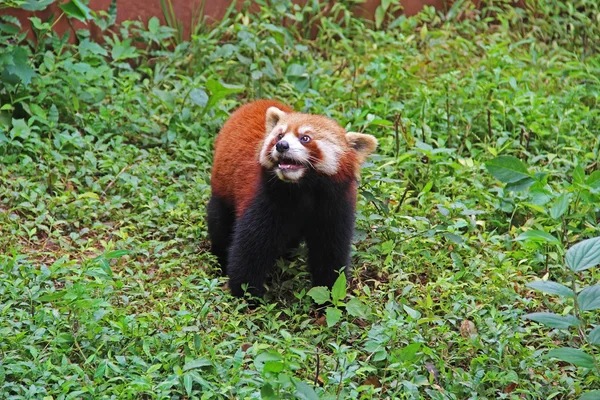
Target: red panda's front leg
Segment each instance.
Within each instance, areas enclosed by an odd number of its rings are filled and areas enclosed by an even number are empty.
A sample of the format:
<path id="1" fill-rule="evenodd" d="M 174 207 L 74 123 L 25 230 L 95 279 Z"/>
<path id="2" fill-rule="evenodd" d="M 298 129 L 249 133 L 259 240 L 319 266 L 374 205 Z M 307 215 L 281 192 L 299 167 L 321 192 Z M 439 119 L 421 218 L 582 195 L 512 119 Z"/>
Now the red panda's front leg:
<path id="1" fill-rule="evenodd" d="M 306 238 L 309 254 L 308 261 L 312 276 L 314 286 L 324 286 L 331 288 L 339 275 L 339 271 L 345 267 L 346 274 L 351 267 L 351 246 L 354 229 L 354 205 L 350 199 L 344 198 L 346 196 L 336 196 L 327 201 L 323 199 L 316 212 L 315 217 L 308 227 Z"/>
<path id="2" fill-rule="evenodd" d="M 281 250 L 283 237 L 279 234 L 278 223 L 273 213 L 266 207 L 255 204 L 236 222 L 228 258 L 227 273 L 229 277 L 229 286 L 233 296 L 240 297 L 244 294 L 243 285 L 248 284 L 247 290 L 251 295 L 260 297 L 265 293 L 264 285 L 268 272 L 272 268 Z"/>

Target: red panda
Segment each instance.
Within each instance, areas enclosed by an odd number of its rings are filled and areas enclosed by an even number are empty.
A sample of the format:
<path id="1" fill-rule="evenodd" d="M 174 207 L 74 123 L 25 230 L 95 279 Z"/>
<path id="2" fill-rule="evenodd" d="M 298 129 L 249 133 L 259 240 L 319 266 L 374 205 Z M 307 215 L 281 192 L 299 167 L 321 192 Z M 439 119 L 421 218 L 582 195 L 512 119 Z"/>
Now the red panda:
<path id="1" fill-rule="evenodd" d="M 229 287 L 234 296 L 243 296 L 243 285 L 247 285 L 249 293 L 256 296 L 264 295 L 264 284 L 268 271 L 285 251 L 304 240 L 308 248 L 308 261 L 314 285 L 332 287 L 340 270 L 350 268 L 350 255 L 354 224 L 357 184 L 361 165 L 377 146 L 377 140 L 370 135 L 346 131 L 333 120 L 323 116 L 297 113 L 287 106 L 271 100 L 259 100 L 240 107 L 228 119 L 215 140 L 214 159 L 211 178 L 211 196 L 207 208 L 207 221 L 212 253 L 216 256 L 224 274 L 229 277 Z"/>

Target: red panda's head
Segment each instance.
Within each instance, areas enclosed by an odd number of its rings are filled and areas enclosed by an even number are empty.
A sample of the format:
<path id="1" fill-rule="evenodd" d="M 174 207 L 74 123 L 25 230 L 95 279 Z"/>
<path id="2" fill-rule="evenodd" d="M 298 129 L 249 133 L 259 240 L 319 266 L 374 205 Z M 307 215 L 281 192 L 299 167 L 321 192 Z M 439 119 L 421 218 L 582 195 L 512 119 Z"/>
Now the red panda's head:
<path id="1" fill-rule="evenodd" d="M 266 135 L 260 151 L 259 160 L 262 166 L 274 172 L 280 180 L 298 182 L 311 169 L 321 174 L 332 176 L 339 174 L 343 170 L 349 170 L 358 178 L 360 166 L 377 147 L 377 141 L 375 137 L 365 134 L 353 132 L 347 132 L 332 119 L 322 116 L 297 113 L 286 113 L 276 107 L 269 107 L 266 112 Z"/>

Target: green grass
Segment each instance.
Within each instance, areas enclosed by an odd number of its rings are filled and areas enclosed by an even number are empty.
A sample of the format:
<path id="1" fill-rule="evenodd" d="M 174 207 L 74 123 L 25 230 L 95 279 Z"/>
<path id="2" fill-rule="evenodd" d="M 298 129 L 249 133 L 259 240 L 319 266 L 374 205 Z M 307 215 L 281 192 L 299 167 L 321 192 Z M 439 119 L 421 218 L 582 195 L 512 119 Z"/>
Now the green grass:
<path id="1" fill-rule="evenodd" d="M 524 285 L 537 278 L 567 281 L 563 249 L 586 238 L 600 236 L 598 189 L 581 189 L 577 176 L 590 176 L 600 168 L 600 31 L 596 20 L 600 10 L 594 1 L 564 2 L 543 0 L 533 9 L 513 9 L 497 2 L 480 12 L 459 1 L 445 16 L 430 9 L 413 19 L 385 17 L 382 30 L 351 16 L 341 2 L 330 17 L 316 16 L 323 26 L 313 41 L 307 39 L 315 8 L 295 9 L 288 3 L 255 15 L 243 12 L 171 49 L 172 29 L 128 22 L 100 46 L 82 36 L 75 46 L 47 33 L 39 46 L 24 46 L 31 72 L 15 57 L 13 79 L 4 75 L 0 95 L 0 398 L 292 398 L 571 399 L 600 386 L 600 371 L 545 358 L 547 350 L 561 346 L 581 348 L 598 359 L 598 348 L 584 342 L 576 329 L 550 329 L 521 317 L 535 311 L 571 312 L 572 300 L 543 296 Z M 347 295 L 362 307 L 330 327 L 315 313 L 304 251 L 290 261 L 278 261 L 264 303 L 255 309 L 230 296 L 210 252 L 205 220 L 214 137 L 232 110 L 255 98 L 277 98 L 301 111 L 329 115 L 348 128 L 376 135 L 381 147 L 364 167 L 358 204 L 353 276 Z M 548 174 L 528 191 L 510 191 L 488 174 L 485 163 L 499 155 L 512 155 L 526 163 L 531 172 Z M 543 230 L 560 238 L 562 246 L 514 239 L 529 229 Z M 563 192 L 573 192 L 566 215 L 554 221 L 545 209 Z M 577 286 L 598 283 L 600 271 L 576 274 Z M 597 311 L 585 311 L 584 333 L 599 322 Z M 282 28 L 283 16 L 297 24 Z"/>

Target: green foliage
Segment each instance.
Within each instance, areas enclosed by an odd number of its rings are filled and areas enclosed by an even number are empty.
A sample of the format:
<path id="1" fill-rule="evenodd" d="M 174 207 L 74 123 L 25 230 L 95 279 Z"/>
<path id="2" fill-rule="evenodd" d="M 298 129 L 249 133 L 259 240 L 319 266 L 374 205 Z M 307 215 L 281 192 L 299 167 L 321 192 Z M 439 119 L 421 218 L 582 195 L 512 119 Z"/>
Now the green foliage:
<path id="1" fill-rule="evenodd" d="M 87 31 L 78 31 L 75 45 L 50 30 L 56 19 L 31 18 L 37 40 L 29 43 L 16 18 L 0 17 L 0 140 L 0 391 L 6 398 L 398 398 L 402 399 L 533 398 L 596 398 L 600 387 L 597 364 L 600 341 L 598 279 L 600 196 L 599 30 L 597 1 L 540 1 L 521 10 L 510 7 L 507 1 L 486 2 L 480 11 L 469 1 L 457 1 L 441 13 L 429 7 L 413 19 L 396 15 L 398 1 L 382 2 L 374 23 L 353 17 L 357 1 L 295 3 L 287 1 L 258 3 L 258 14 L 242 9 L 208 29 L 199 10 L 190 41 L 180 40 L 177 21 L 162 27 L 157 19 L 115 25 L 116 1 L 107 12 L 91 12 L 84 1 L 61 2 L 63 17 L 91 19 L 104 33 L 102 44 L 92 41 Z M 265 300 L 254 308 L 230 296 L 210 254 L 205 222 L 213 139 L 230 113 L 242 103 L 258 98 L 278 98 L 300 111 L 329 115 L 348 129 L 376 134 L 380 149 L 364 164 L 358 199 L 352 272 L 341 276 L 332 289 L 310 287 L 304 248 L 291 260 L 278 260 Z M 25 9 L 42 10 L 54 1 L 12 1 Z"/>

